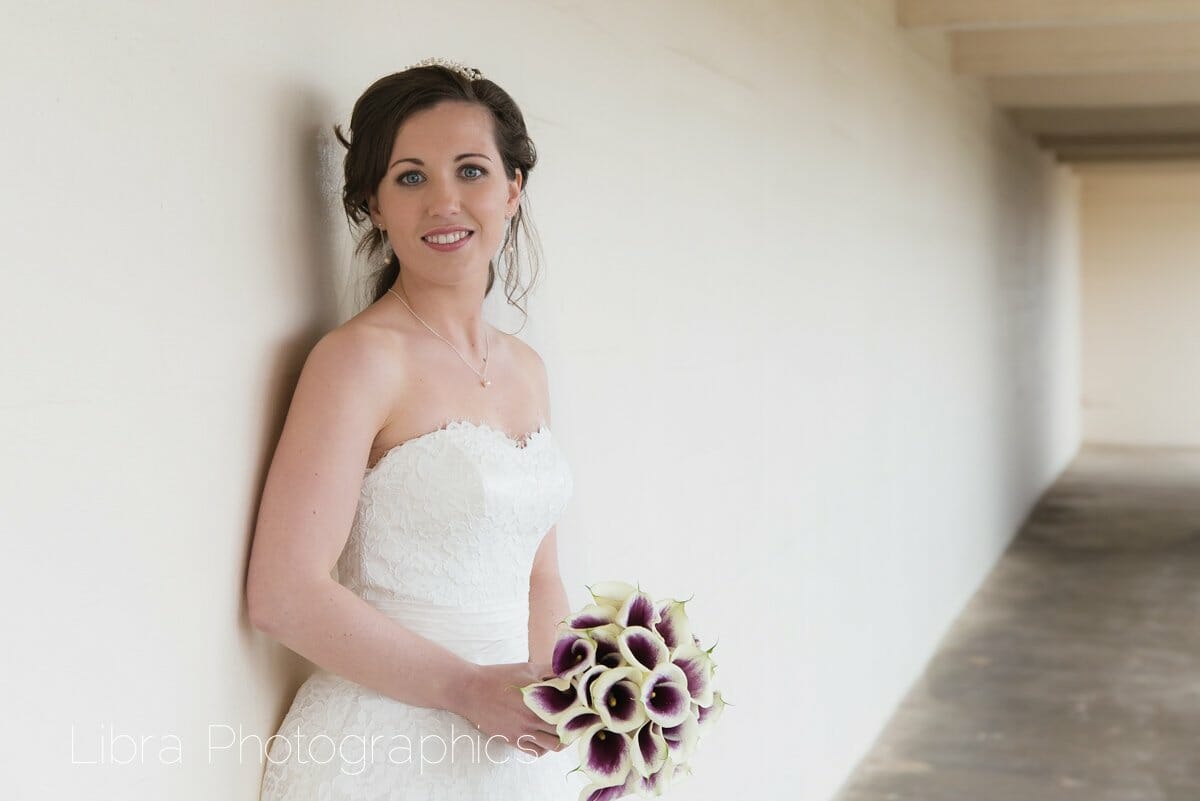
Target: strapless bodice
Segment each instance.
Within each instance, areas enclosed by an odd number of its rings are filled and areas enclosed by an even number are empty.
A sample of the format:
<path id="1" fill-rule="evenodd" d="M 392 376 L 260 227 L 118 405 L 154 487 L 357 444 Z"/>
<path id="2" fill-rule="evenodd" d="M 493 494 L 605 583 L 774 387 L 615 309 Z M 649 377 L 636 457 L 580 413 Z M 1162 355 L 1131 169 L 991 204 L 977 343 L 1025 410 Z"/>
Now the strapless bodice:
<path id="1" fill-rule="evenodd" d="M 389 615 L 407 622 L 437 619 L 439 611 L 465 619 L 478 614 L 485 619 L 505 610 L 527 610 L 530 571 L 541 540 L 563 511 L 574 489 L 571 471 L 563 453 L 545 424 L 520 441 L 484 423 L 456 419 L 443 427 L 396 445 L 366 470 L 349 539 L 337 563 L 338 581 Z"/>

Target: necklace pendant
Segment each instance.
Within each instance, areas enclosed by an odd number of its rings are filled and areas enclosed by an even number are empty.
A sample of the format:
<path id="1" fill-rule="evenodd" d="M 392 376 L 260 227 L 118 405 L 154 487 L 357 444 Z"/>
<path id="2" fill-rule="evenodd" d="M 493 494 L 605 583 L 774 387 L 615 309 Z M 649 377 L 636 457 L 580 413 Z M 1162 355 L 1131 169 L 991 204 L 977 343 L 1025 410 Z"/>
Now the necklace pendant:
<path id="1" fill-rule="evenodd" d="M 491 385 L 491 381 L 486 379 L 482 379 L 484 380 L 481 380 L 481 384 L 483 387 L 487 387 Z"/>

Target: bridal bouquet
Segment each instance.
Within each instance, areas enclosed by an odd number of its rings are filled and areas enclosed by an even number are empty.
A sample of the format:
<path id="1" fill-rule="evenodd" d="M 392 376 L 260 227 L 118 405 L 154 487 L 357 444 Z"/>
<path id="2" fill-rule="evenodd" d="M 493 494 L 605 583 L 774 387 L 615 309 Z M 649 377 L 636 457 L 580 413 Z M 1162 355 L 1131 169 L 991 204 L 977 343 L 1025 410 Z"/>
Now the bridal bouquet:
<path id="1" fill-rule="evenodd" d="M 716 645 L 702 651 L 699 639 L 692 634 L 682 601 L 670 599 L 657 602 L 639 589 L 622 582 L 606 582 L 588 587 L 594 602 L 559 623 L 552 658 L 553 677 L 521 688 L 526 705 L 543 720 L 554 725 L 563 744 L 578 742 L 581 766 L 592 783 L 581 792 L 580 801 L 612 801 L 634 793 L 644 797 L 663 795 L 670 783 L 692 774 L 687 762 L 701 736 L 718 719 L 726 704 L 712 682 L 715 664 L 710 656 Z"/>

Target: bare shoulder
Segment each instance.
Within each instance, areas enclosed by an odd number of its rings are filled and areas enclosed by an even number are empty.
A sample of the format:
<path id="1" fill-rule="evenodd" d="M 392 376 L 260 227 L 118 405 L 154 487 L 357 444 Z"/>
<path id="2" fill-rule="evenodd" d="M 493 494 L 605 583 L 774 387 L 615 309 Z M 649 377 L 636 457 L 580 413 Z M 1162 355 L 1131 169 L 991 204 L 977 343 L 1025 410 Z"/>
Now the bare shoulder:
<path id="1" fill-rule="evenodd" d="M 349 381 L 358 389 L 371 389 L 384 390 L 395 381 L 400 362 L 396 357 L 395 338 L 382 329 L 365 321 L 354 319 L 326 333 L 314 346 L 310 352 L 306 366 L 311 363 L 314 370 L 331 378 L 341 378 Z"/>
<path id="2" fill-rule="evenodd" d="M 546 366 L 540 354 L 531 346 L 515 335 L 501 332 L 511 352 L 531 381 L 543 386 L 547 383 Z"/>
<path id="3" fill-rule="evenodd" d="M 546 366 L 541 356 L 533 347 L 514 335 L 501 332 L 508 346 L 508 351 L 517 363 L 541 409 L 541 418 L 548 423 L 550 419 L 550 408 L 549 385 Z"/>

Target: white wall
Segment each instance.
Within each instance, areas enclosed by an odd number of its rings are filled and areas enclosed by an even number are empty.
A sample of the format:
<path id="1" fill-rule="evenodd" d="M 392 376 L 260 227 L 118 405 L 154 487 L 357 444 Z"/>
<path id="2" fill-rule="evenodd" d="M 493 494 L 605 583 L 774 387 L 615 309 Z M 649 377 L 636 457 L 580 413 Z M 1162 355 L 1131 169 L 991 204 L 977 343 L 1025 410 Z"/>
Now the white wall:
<path id="1" fill-rule="evenodd" d="M 1137 166 L 1094 165 L 1081 172 L 1083 352 L 1083 428 L 1086 441 L 1114 444 L 1161 446 L 1200 446 L 1200 283 L 1200 162 L 1164 162 Z"/>
<path id="2" fill-rule="evenodd" d="M 697 779 L 672 794 L 685 799 L 829 797 L 867 747 L 1036 498 L 1077 447 L 1072 177 L 1018 136 L 972 85 L 951 78 L 940 38 L 899 33 L 881 0 L 617 3 L 136 2 L 49 2 L 12 7 L 2 37 L 6 297 L 0 526 L 13 545 L 0 600 L 9 611 L 8 718 L 0 743 L 21 769 L 8 772 L 6 797 L 255 798 L 261 765 L 205 752 L 206 725 L 225 722 L 264 737 L 273 731 L 306 667 L 247 626 L 240 592 L 259 491 L 300 364 L 317 336 L 354 312 L 349 241 L 337 199 L 340 150 L 328 132 L 372 79 L 431 54 L 466 60 L 502 82 L 524 107 L 542 158 L 528 188 L 549 264 L 524 335 L 550 365 L 556 431 L 576 470 L 576 495 L 559 527 L 562 569 L 574 606 L 585 601 L 585 581 L 628 578 L 661 596 L 687 597 L 696 631 L 717 646 L 718 682 L 735 705 L 695 759 Z M 70 765 L 71 725 L 83 758 L 93 758 L 106 731 L 152 737 L 144 766 Z M 158 765 L 159 742 L 172 733 L 185 743 L 182 765 Z"/>

